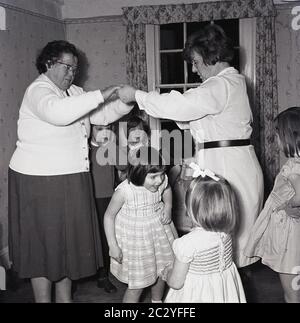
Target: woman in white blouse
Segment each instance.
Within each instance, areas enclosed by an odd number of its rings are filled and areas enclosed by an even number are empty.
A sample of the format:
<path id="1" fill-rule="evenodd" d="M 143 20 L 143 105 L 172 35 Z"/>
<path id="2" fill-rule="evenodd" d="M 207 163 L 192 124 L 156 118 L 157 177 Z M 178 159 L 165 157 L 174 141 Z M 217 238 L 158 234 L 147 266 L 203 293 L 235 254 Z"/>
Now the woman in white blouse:
<path id="1" fill-rule="evenodd" d="M 116 91 L 117 87 L 110 87 L 104 90 L 85 92 L 79 87 L 72 84 L 78 68 L 78 52 L 75 46 L 65 41 L 53 41 L 46 45 L 37 58 L 36 67 L 41 75 L 30 84 L 25 93 L 19 114 L 17 146 L 9 164 L 9 247 L 13 268 L 21 278 L 31 278 L 32 285 L 36 302 L 51 302 L 51 288 L 54 281 L 56 302 L 71 302 L 71 281 L 95 274 L 102 263 L 101 245 L 89 171 L 89 155 L 88 140 L 90 132 L 90 123 L 107 125 L 129 112 L 133 107 L 116 100 L 109 103 L 104 102 Z"/>
<path id="2" fill-rule="evenodd" d="M 263 200 L 263 175 L 253 147 L 250 143 L 252 114 L 248 99 L 245 78 L 234 68 L 229 65 L 233 57 L 233 46 L 221 27 L 217 25 L 209 25 L 189 37 L 184 50 L 184 58 L 192 64 L 192 71 L 200 76 L 203 82 L 199 87 L 187 90 L 183 95 L 178 91 L 162 94 L 137 90 L 129 86 L 125 86 L 118 91 L 119 96 L 123 102 L 136 101 L 140 108 L 153 117 L 171 119 L 178 122 L 179 127 L 187 129 L 189 128 L 196 144 L 196 160 L 201 168 L 208 168 L 227 179 L 235 188 L 240 198 L 240 221 L 235 238 L 234 258 L 238 267 L 244 267 L 250 264 L 252 260 L 244 256 L 243 251 L 246 245 L 249 233 L 261 209 Z"/>

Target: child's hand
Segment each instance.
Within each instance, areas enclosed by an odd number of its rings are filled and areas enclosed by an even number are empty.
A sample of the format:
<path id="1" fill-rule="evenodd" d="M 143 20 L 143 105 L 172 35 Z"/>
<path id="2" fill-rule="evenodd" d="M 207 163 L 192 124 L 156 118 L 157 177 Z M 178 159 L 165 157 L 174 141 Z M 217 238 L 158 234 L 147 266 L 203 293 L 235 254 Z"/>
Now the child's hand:
<path id="1" fill-rule="evenodd" d="M 109 255 L 119 263 L 121 264 L 122 262 L 123 257 L 122 250 L 118 247 L 120 246 L 115 246 L 117 247 L 113 247 L 109 249 Z"/>
<path id="2" fill-rule="evenodd" d="M 164 268 L 161 272 L 160 276 L 163 281 L 167 281 L 168 275 L 172 268 L 172 264 L 169 264 L 164 267 Z"/>
<path id="3" fill-rule="evenodd" d="M 171 215 L 171 210 L 173 210 L 169 207 L 165 205 L 161 214 L 160 219 L 161 223 L 164 225 L 171 223 L 172 220 Z"/>
<path id="4" fill-rule="evenodd" d="M 292 217 L 293 218 L 300 218 L 300 208 L 298 207 L 293 207 L 288 203 L 283 206 L 278 208 L 278 210 L 284 210 L 288 216 Z"/>

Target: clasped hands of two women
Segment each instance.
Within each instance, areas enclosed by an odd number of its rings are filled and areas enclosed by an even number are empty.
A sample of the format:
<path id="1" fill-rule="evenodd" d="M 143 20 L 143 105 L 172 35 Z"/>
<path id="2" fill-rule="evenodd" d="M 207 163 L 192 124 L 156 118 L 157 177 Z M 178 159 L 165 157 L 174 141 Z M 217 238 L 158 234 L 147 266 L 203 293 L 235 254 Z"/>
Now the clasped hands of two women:
<path id="1" fill-rule="evenodd" d="M 102 94 L 105 100 L 109 99 L 118 98 L 124 103 L 128 103 L 136 101 L 135 100 L 135 95 L 136 89 L 133 87 L 129 85 L 114 85 L 108 87 L 101 91 Z"/>

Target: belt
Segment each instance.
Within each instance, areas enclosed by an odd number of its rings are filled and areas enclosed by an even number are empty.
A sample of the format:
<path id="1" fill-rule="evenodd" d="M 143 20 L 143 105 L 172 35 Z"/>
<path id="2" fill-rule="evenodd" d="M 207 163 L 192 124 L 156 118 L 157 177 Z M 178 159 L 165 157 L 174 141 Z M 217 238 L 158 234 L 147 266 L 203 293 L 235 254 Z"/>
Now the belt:
<path id="1" fill-rule="evenodd" d="M 236 140 L 225 140 L 215 141 L 205 142 L 200 145 L 200 147 L 205 149 L 216 148 L 228 147 L 235 146 L 246 146 L 250 145 L 250 139 L 238 139 Z"/>

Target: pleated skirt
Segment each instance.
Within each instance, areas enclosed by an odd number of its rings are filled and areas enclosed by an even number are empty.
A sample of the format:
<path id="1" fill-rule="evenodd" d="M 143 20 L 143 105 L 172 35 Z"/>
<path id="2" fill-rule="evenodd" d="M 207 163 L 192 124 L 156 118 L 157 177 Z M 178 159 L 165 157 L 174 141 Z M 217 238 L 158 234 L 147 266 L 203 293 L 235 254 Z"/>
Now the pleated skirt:
<path id="1" fill-rule="evenodd" d="M 21 278 L 45 277 L 51 281 L 57 281 L 63 278 L 67 277 L 73 280 L 93 275 L 103 264 L 101 243 L 98 222 L 92 190 L 91 174 L 86 172 L 67 175 L 49 176 L 40 176 L 24 175 L 9 169 L 9 250 L 14 269 Z"/>

